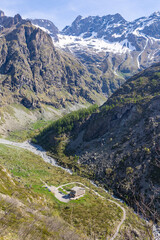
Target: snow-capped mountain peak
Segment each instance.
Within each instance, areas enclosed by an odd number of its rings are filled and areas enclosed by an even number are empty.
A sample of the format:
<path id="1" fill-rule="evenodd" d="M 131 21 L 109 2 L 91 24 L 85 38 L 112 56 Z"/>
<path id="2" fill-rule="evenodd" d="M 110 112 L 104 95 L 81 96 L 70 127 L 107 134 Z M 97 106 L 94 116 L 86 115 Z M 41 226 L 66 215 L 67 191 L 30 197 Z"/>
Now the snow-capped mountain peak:
<path id="1" fill-rule="evenodd" d="M 59 32 L 58 28 L 53 24 L 54 23 L 50 21 L 45 19 L 29 19 L 32 23 L 34 25 L 37 27 L 41 28 L 44 31 L 51 35 L 51 38 L 52 36 L 55 40 L 56 41 L 58 40 L 57 35 Z"/>
<path id="2" fill-rule="evenodd" d="M 160 17 L 160 11 L 158 11 L 154 12 L 154 13 L 149 16 L 151 17 Z"/>
<path id="3" fill-rule="evenodd" d="M 160 12 L 156 12 L 147 17 L 143 17 L 135 20 L 131 22 L 126 21 L 120 14 L 108 15 L 100 17 L 98 16 L 91 16 L 84 18 L 82 16 L 78 16 L 75 20 L 71 25 L 66 27 L 62 30 L 62 34 L 64 35 L 81 37 L 87 40 L 87 39 L 91 38 L 102 39 L 111 43 L 117 42 L 128 41 L 132 45 L 133 45 L 135 49 L 139 50 L 140 48 L 139 44 L 136 39 L 137 37 L 141 37 L 145 40 L 147 36 L 156 39 L 160 39 Z"/>
<path id="4" fill-rule="evenodd" d="M 89 70 L 94 60 L 98 58 L 100 60 L 105 59 L 108 65 L 113 64 L 112 68 L 115 75 L 120 76 L 117 72 L 122 70 L 124 75 L 133 72 L 133 68 L 135 72 L 148 66 L 157 61 L 160 61 L 160 12 L 156 12 L 147 17 L 142 17 L 130 22 L 127 21 L 119 14 L 101 16 L 93 16 L 83 17 L 79 15 L 70 26 L 66 26 L 61 33 L 55 32 L 54 43 L 57 47 L 70 52 L 79 58 L 80 58 L 83 63 L 86 63 L 86 58 L 89 63 Z M 44 20 L 38 22 L 32 21 L 32 23 L 46 31 L 52 36 L 50 29 Z"/>
<path id="5" fill-rule="evenodd" d="M 62 34 L 66 35 L 79 36 L 83 34 L 83 38 L 87 38 L 92 36 L 92 32 L 96 32 L 98 38 L 102 37 L 103 33 L 104 32 L 108 31 L 109 28 L 117 27 L 127 22 L 121 15 L 117 13 L 118 14 L 112 15 L 107 15 L 102 17 L 96 16 L 91 16 L 84 18 L 83 17 L 79 15 L 72 24 L 73 25 L 65 27 L 62 31 Z"/>

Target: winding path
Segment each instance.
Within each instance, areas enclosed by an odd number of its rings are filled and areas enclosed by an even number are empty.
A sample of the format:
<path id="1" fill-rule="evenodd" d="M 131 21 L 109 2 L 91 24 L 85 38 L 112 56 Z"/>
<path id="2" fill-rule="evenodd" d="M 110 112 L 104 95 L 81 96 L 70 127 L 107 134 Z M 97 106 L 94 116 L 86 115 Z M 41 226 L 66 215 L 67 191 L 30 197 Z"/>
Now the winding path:
<path id="1" fill-rule="evenodd" d="M 2 144 L 11 145 L 13 146 L 22 148 L 28 150 L 37 155 L 41 156 L 45 162 L 52 164 L 54 166 L 59 167 L 71 174 L 72 174 L 72 171 L 69 170 L 62 167 L 57 164 L 55 159 L 54 159 L 49 156 L 47 156 L 46 152 L 42 147 L 38 145 L 32 144 L 31 143 L 26 141 L 26 142 L 21 143 L 13 142 L 8 140 L 2 139 L 0 139 L 0 143 Z M 70 184 L 77 184 L 81 185 L 87 189 L 92 190 L 92 192 L 101 198 L 101 199 L 110 201 L 111 202 L 117 205 L 123 212 L 123 216 L 121 221 L 117 227 L 115 234 L 114 234 L 110 240 L 114 240 L 117 236 L 120 230 L 120 228 L 124 222 L 126 218 L 126 211 L 120 204 L 115 201 L 108 199 L 106 199 L 94 190 L 93 190 L 89 188 L 83 184 L 79 182 L 70 182 L 72 183 L 65 184 L 58 187 L 58 188 L 63 187 Z M 95 185 L 96 186 L 95 184 L 91 182 L 91 184 Z"/>
<path id="2" fill-rule="evenodd" d="M 26 141 L 26 142 L 21 143 L 13 142 L 5 139 L 1 139 L 0 137 L 0 144 L 3 144 L 10 145 L 28 150 L 33 153 L 42 157 L 45 162 L 49 163 L 54 166 L 58 167 L 66 171 L 70 174 L 72 174 L 72 172 L 70 169 L 66 169 L 60 166 L 56 163 L 56 160 L 46 154 L 46 151 L 40 146 Z M 123 216 L 121 221 L 117 227 L 117 229 L 115 233 L 111 238 L 110 240 L 115 240 L 120 230 L 120 229 L 126 218 L 126 211 L 120 204 L 115 201 L 108 199 L 107 200 L 111 202 L 112 202 L 118 206 L 119 207 L 120 207 L 123 212 Z M 153 232 L 155 240 L 159 240 L 160 238 L 160 232 L 156 226 L 154 226 Z M 91 189 L 96 195 L 103 199 L 105 199 L 105 198 L 95 191 Z M 91 184 L 99 188 L 94 182 L 91 182 Z M 87 187 L 81 183 L 80 183 L 76 182 L 86 187 L 86 189 Z M 112 197 L 116 199 L 114 196 L 112 196 Z M 118 199 L 117 200 L 121 201 L 122 200 Z M 102 190 L 106 191 L 105 189 Z M 67 183 L 66 185 L 68 185 Z M 64 186 L 63 184 L 62 186 Z"/>
<path id="3" fill-rule="evenodd" d="M 116 231 L 112 238 L 109 240 L 114 240 L 117 236 L 120 230 L 120 228 L 124 222 L 126 218 L 126 210 L 118 203 L 112 200 L 108 199 L 106 199 L 106 198 L 102 196 L 94 190 L 79 182 L 72 182 L 70 183 L 64 184 L 54 189 L 55 190 L 59 190 L 57 189 L 62 188 L 68 185 L 72 184 L 76 184 L 80 185 L 89 190 L 90 190 L 96 195 L 102 199 L 105 200 L 109 201 L 117 205 L 123 212 L 123 216 L 121 220 L 121 221 L 117 227 Z M 68 199 L 67 203 L 69 201 Z"/>

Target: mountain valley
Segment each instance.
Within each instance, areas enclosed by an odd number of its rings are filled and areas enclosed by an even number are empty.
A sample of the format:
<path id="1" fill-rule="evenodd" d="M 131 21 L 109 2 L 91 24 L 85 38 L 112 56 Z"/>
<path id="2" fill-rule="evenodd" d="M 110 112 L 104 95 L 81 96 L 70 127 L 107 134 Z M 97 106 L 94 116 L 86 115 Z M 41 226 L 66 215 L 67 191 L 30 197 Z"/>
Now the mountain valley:
<path id="1" fill-rule="evenodd" d="M 160 234 L 160 65 L 160 12 L 156 12 L 147 17 L 143 17 L 130 22 L 125 20 L 120 14 L 101 16 L 77 17 L 70 26 L 66 26 L 61 32 L 49 19 L 23 19 L 18 13 L 13 17 L 5 16 L 4 12 L 0 10 L 0 183 L 0 239 L 5 240 L 37 239 L 78 240 L 108 239 L 113 240 L 160 240 Z M 69 195 L 73 189 L 81 186 L 85 192 L 80 198 L 71 199 Z M 62 202 L 54 193 L 55 189 L 64 198 L 69 201 Z"/>

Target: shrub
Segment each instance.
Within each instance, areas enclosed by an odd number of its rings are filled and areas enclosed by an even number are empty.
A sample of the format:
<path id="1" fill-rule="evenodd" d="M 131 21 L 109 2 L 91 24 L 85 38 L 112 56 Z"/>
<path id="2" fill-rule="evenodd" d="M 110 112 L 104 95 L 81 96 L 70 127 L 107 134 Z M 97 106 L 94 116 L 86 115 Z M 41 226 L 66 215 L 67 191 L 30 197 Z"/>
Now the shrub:
<path id="1" fill-rule="evenodd" d="M 106 175 L 110 175 L 111 174 L 113 170 L 110 168 L 106 168 Z"/>
<path id="2" fill-rule="evenodd" d="M 127 167 L 126 169 L 126 173 L 127 175 L 132 174 L 134 170 L 133 169 L 132 167 Z"/>

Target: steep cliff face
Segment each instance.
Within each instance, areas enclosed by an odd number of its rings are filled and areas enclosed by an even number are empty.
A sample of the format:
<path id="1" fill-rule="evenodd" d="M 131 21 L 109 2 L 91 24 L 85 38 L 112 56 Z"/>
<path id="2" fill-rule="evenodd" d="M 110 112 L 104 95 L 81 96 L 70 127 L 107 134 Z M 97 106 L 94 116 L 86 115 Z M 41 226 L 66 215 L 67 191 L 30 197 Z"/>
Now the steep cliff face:
<path id="1" fill-rule="evenodd" d="M 64 106 L 68 103 L 92 103 L 96 101 L 103 102 L 105 98 L 100 95 L 100 88 L 97 84 L 96 80 L 91 78 L 85 67 L 71 56 L 65 53 L 59 52 L 54 46 L 51 37 L 46 33 L 40 29 L 33 26 L 30 22 L 22 20 L 19 16 L 15 16 L 12 20 L 14 24 L 9 28 L 5 28 L 1 31 L 0 46 L 0 74 L 1 80 L 0 84 L 1 94 L 1 104 L 17 102 L 22 104 L 28 108 L 39 108 L 41 103 L 52 105 L 56 107 Z M 7 21 L 9 21 L 6 16 Z M 2 17 L 1 20 L 5 17 Z"/>

